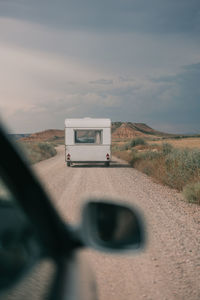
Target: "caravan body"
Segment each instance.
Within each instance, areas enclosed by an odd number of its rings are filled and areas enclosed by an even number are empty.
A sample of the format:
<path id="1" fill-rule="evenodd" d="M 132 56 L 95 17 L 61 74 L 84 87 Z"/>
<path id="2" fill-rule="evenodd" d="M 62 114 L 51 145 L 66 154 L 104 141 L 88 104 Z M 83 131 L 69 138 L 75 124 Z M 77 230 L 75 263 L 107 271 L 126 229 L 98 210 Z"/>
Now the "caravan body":
<path id="1" fill-rule="evenodd" d="M 77 163 L 83 162 L 104 162 L 108 166 L 111 158 L 111 119 L 100 119 L 84 118 L 82 119 L 65 119 L 65 160 L 69 166 L 73 162 Z"/>

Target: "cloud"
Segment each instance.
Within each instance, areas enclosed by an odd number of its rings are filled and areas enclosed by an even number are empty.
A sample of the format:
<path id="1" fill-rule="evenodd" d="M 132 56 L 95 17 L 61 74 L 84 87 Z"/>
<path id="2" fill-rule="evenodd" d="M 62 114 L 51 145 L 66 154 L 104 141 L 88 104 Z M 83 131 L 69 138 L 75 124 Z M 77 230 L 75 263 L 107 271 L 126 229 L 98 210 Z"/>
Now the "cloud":
<path id="1" fill-rule="evenodd" d="M 115 75 L 127 78 L 144 75 L 163 73 L 177 70 L 183 64 L 191 64 L 200 60 L 200 55 L 199 51 L 200 43 L 199 36 L 192 39 L 191 35 L 187 37 L 173 33 L 172 35 L 158 35 L 151 33 L 144 33 L 140 34 L 133 31 L 124 33 L 103 31 L 99 32 L 86 31 L 82 28 L 78 30 L 67 28 L 66 30 L 53 27 L 48 27 L 39 23 L 9 18 L 0 18 L 0 29 L 1 43 L 11 49 L 19 48 L 19 50 L 34 53 L 39 52 L 44 58 L 52 56 L 52 62 L 56 59 L 55 64 L 59 60 L 61 61 L 66 60 L 70 63 L 71 60 L 74 64 L 81 65 L 88 69 L 95 71 L 98 76 L 88 80 L 94 81 L 102 78 L 108 80 Z M 74 79 L 69 79 L 69 81 L 74 81 Z"/>
<path id="2" fill-rule="evenodd" d="M 33 132 L 43 130 L 50 128 L 63 128 L 65 118 L 69 117 L 74 118 L 81 117 L 110 117 L 112 112 L 114 112 L 118 108 L 117 98 L 113 96 L 111 97 L 104 97 L 96 93 L 89 93 L 89 90 L 87 94 L 70 94 L 60 99 L 53 101 L 45 101 L 32 106 L 27 109 L 16 109 L 12 116 L 12 124 L 18 123 L 17 128 L 15 131 L 20 132 Z M 26 124 L 26 127 L 23 125 Z"/>
<path id="3" fill-rule="evenodd" d="M 50 128 L 62 128 L 64 119 L 68 117 L 109 117 L 115 121 L 120 120 L 124 121 L 145 122 L 154 127 L 161 130 L 173 132 L 194 132 L 200 128 L 200 121 L 199 117 L 200 105 L 200 89 L 199 85 L 200 67 L 200 63 L 182 67 L 177 74 L 161 76 L 156 78 L 126 78 L 126 80 L 116 77 L 111 78 L 113 84 L 92 84 L 86 81 L 71 86 L 71 90 L 66 90 L 63 84 L 59 97 L 57 92 L 51 95 L 51 88 L 46 97 L 37 101 L 33 101 L 26 104 L 22 103 L 11 110 L 12 120 L 13 124 L 18 124 L 18 132 L 32 132 Z M 23 127 L 26 123 L 26 128 Z"/>
<path id="4" fill-rule="evenodd" d="M 109 85 L 113 84 L 113 80 L 107 79 L 99 79 L 97 80 L 88 82 L 91 84 L 104 85 Z"/>
<path id="5" fill-rule="evenodd" d="M 122 0 L 85 0 L 84 2 L 80 0 L 71 0 L 67 1 L 61 0 L 56 2 L 52 0 L 34 1 L 29 1 L 18 0 L 14 1 L 1 1 L 0 8 L 0 15 L 2 16 L 25 20 L 56 27 L 79 30 L 81 29 L 93 31 L 102 31 L 109 30 L 115 32 L 140 32 L 175 33 L 177 32 L 199 34 L 200 28 L 200 4 L 199 0 L 167 0 L 153 0 L 149 1 L 143 0 L 126 1 Z"/>
<path id="6" fill-rule="evenodd" d="M 174 127 L 173 131 L 177 130 L 176 129 L 187 132 L 189 131 L 194 132 L 199 129 L 200 132 L 200 120 L 199 116 L 200 106 L 200 87 L 199 83 L 200 73 L 200 63 L 196 63 L 198 64 L 193 64 L 182 67 L 181 71 L 177 74 L 166 76 L 162 76 L 156 79 L 152 79 L 153 84 L 155 84 L 156 91 L 154 103 L 156 104 L 154 107 L 154 112 L 151 112 L 152 117 L 154 117 L 157 122 L 161 124 L 161 123 L 166 124 L 166 123 L 171 124 L 171 128 Z"/>
<path id="7" fill-rule="evenodd" d="M 107 116 L 115 120 L 128 120 L 136 122 L 146 122 L 161 128 L 169 128 L 173 131 L 180 130 L 189 130 L 200 127 L 198 115 L 199 107 L 199 68 L 200 54 L 199 50 L 200 42 L 200 0 L 150 0 L 136 0 L 132 1 L 116 0 L 101 1 L 93 0 L 48 1 L 2 0 L 0 4 L 0 79 L 1 83 L 0 92 L 1 96 L 0 103 L 1 111 L 18 132 L 26 132 L 55 127 L 62 128 L 64 117 L 82 117 L 86 116 L 97 117 Z"/>

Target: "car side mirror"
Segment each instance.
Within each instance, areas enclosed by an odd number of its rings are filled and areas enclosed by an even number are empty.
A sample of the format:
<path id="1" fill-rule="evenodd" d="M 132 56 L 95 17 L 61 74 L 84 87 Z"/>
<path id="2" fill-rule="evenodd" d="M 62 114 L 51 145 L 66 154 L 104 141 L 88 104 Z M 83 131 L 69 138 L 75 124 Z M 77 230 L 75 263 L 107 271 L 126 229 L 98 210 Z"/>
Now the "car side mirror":
<path id="1" fill-rule="evenodd" d="M 83 217 L 81 229 L 83 239 L 88 245 L 98 249 L 111 250 L 121 250 L 138 249 L 144 246 L 144 228 L 142 220 L 138 211 L 127 206 L 119 204 L 118 205 L 110 202 L 103 202 L 91 201 L 83 208 Z"/>

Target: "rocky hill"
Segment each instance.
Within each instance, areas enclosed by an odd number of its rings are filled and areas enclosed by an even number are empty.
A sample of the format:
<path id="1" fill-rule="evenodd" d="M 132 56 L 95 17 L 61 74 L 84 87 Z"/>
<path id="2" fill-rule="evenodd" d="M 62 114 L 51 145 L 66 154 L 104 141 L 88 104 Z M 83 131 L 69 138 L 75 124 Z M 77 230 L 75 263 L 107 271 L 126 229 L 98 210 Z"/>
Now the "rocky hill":
<path id="1" fill-rule="evenodd" d="M 130 124 L 126 123 L 122 123 L 121 126 L 115 129 L 112 134 L 112 138 L 115 139 L 130 139 L 136 137 L 144 137 L 147 135 L 145 134 Z"/>
<path id="2" fill-rule="evenodd" d="M 154 137 L 169 136 L 171 135 L 169 134 L 163 133 L 155 130 L 147 125 L 143 123 L 122 122 L 121 122 L 113 122 L 112 125 L 112 138 L 115 139 L 129 139 L 137 137 L 148 137 L 153 135 Z"/>
<path id="3" fill-rule="evenodd" d="M 169 136 L 171 135 L 167 134 L 155 130 L 147 125 L 143 123 L 121 122 L 113 122 L 112 125 L 112 138 L 115 139 L 129 139 L 137 137 L 148 137 L 153 135 L 154 137 Z M 36 141 L 34 142 L 47 141 L 64 142 L 64 130 L 49 129 L 44 131 L 31 134 L 29 136 L 21 138 L 20 140 L 25 141 Z"/>
<path id="4" fill-rule="evenodd" d="M 9 136 L 15 140 L 17 140 L 28 137 L 30 134 L 9 134 Z"/>
<path id="5" fill-rule="evenodd" d="M 59 140 L 64 138 L 64 130 L 50 129 L 48 130 L 47 130 L 39 132 L 32 134 L 31 134 L 27 137 L 19 139 L 22 141 L 33 141 L 37 142 L 44 141 L 54 141 Z"/>

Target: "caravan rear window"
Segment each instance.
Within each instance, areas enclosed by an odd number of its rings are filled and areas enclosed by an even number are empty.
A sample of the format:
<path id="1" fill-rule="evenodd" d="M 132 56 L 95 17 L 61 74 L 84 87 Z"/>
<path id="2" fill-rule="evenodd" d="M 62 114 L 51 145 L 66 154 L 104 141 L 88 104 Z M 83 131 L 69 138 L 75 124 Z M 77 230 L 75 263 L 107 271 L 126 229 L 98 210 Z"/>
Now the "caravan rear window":
<path id="1" fill-rule="evenodd" d="M 76 130 L 74 131 L 75 139 L 75 144 L 85 143 L 86 144 L 98 144 L 96 145 L 102 144 L 102 130 Z"/>

